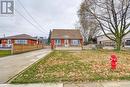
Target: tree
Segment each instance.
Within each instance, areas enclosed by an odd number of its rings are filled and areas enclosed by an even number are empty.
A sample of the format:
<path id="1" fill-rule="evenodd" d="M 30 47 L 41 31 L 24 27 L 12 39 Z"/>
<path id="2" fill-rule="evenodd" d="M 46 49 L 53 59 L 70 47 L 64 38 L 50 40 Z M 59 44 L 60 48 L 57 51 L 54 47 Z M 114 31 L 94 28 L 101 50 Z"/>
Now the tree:
<path id="1" fill-rule="evenodd" d="M 84 3 L 86 6 L 85 11 L 89 12 L 89 14 L 91 14 L 95 19 L 98 23 L 105 36 L 116 43 L 116 48 L 117 50 L 121 50 L 122 42 L 123 37 L 129 33 L 130 33 L 130 28 L 129 30 L 130 25 L 130 21 L 129 23 L 130 17 L 130 0 L 85 0 Z M 113 34 L 113 37 L 112 37 L 108 35 L 107 36 L 107 32 L 109 32 Z M 93 6 L 90 6 L 91 5 Z"/>
<path id="2" fill-rule="evenodd" d="M 51 30 L 50 30 L 48 38 L 48 45 L 50 45 L 51 39 Z"/>
<path id="3" fill-rule="evenodd" d="M 79 17 L 81 26 L 81 29 L 80 27 L 83 36 L 86 42 L 91 41 L 92 41 L 92 39 L 95 35 L 96 34 L 99 32 L 98 23 L 95 19 L 94 16 L 89 13 L 91 12 L 87 12 L 86 9 L 87 7 L 85 3 L 83 2 L 80 7 L 79 11 L 78 12 Z M 89 7 L 91 6 L 90 4 Z"/>

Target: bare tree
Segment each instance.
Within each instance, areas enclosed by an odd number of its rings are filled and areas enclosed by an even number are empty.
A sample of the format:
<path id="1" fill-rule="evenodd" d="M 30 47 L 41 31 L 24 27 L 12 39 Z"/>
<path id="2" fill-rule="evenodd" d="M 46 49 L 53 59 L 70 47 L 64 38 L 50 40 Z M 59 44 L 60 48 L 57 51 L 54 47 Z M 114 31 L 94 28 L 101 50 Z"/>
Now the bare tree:
<path id="1" fill-rule="evenodd" d="M 101 29 L 106 37 L 108 37 L 108 38 L 116 43 L 116 46 L 117 50 L 121 50 L 122 42 L 123 37 L 129 33 L 130 33 L 130 29 L 129 28 L 130 24 L 129 19 L 130 21 L 130 0 L 85 0 L 84 2 L 87 7 L 86 6 L 85 11 L 89 12 L 96 20 L 99 24 Z M 112 33 L 114 37 L 109 37 L 111 36 L 107 35 L 107 31 L 108 32 Z M 89 7 L 88 4 L 89 3 L 94 3 L 93 5 Z"/>
<path id="2" fill-rule="evenodd" d="M 93 4 L 95 3 L 89 3 L 86 5 L 87 4 L 83 2 L 81 5 L 79 10 L 78 13 L 80 19 L 81 29 L 80 27 L 83 36 L 86 42 L 88 42 L 88 39 L 92 38 L 96 35 L 94 34 L 97 34 L 99 30 L 98 26 L 98 22 L 96 21 L 94 17 L 90 12 L 86 11 L 86 8 L 90 8 L 92 5 Z"/>

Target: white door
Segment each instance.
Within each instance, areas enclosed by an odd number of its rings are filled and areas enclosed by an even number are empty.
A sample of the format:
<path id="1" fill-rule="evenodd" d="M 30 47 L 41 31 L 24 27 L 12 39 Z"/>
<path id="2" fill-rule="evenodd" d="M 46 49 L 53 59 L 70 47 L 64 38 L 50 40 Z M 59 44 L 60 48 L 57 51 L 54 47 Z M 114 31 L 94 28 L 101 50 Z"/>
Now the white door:
<path id="1" fill-rule="evenodd" d="M 69 40 L 64 40 L 65 46 L 66 47 L 70 46 L 69 45 Z"/>

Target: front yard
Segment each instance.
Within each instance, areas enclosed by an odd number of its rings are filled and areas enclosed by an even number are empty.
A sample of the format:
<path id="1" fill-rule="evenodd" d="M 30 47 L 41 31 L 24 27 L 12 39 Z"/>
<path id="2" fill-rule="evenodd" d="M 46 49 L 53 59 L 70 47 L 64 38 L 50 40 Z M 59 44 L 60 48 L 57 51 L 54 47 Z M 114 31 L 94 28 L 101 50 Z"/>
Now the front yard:
<path id="1" fill-rule="evenodd" d="M 118 56 L 118 66 L 116 70 L 114 71 L 113 72 L 110 68 L 110 55 L 114 52 L 110 51 L 106 51 L 102 50 L 99 51 L 90 50 L 86 51 L 69 52 L 65 51 L 55 51 L 50 54 L 43 59 L 37 63 L 33 65 L 28 69 L 26 70 L 11 82 L 12 83 L 29 83 L 48 82 L 85 82 L 92 81 L 117 80 L 130 80 L 130 52 L 126 52 L 124 51 L 120 52 L 116 52 L 116 53 Z"/>
<path id="2" fill-rule="evenodd" d="M 11 55 L 11 51 L 9 50 L 0 50 L 0 57 L 2 57 L 6 56 Z"/>

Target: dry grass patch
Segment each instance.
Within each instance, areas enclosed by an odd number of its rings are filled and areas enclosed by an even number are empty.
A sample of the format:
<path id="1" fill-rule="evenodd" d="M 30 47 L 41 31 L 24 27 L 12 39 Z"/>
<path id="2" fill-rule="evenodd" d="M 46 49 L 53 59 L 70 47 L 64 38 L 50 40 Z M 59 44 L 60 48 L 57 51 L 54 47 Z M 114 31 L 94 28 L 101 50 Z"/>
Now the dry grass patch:
<path id="1" fill-rule="evenodd" d="M 116 70 L 114 71 L 113 72 L 110 68 L 110 56 L 113 52 L 113 51 L 109 51 L 101 50 L 99 51 L 95 50 L 89 50 L 87 51 L 72 52 L 62 51 L 55 51 L 50 54 L 47 56 L 42 60 L 28 69 L 17 77 L 17 78 L 12 81 L 12 83 L 27 83 L 46 82 L 84 82 L 93 81 L 112 80 L 129 80 L 130 78 L 130 53 L 125 51 L 119 52 L 114 52 L 115 53 L 118 55 L 118 65 Z"/>

